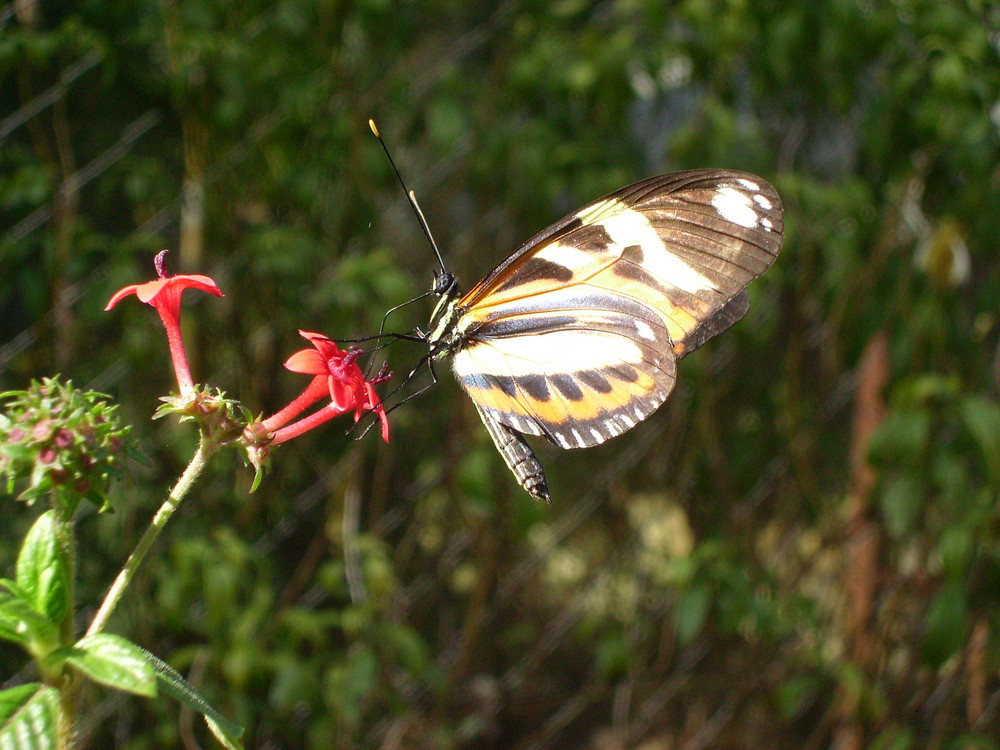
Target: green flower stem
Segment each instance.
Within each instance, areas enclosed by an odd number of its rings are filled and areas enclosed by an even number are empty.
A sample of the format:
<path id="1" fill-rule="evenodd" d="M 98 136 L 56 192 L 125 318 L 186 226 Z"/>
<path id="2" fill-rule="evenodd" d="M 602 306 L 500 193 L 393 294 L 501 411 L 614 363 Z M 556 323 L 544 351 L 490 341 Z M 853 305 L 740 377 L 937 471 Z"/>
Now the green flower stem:
<path id="1" fill-rule="evenodd" d="M 159 509 L 109 590 L 86 633 L 87 637 L 102 631 L 150 548 L 168 522 L 203 469 L 212 451 L 207 448 L 203 439 L 188 465 L 169 495 Z"/>
<path id="2" fill-rule="evenodd" d="M 56 723 L 56 747 L 60 750 L 74 750 L 77 746 L 77 718 L 79 705 L 80 687 L 80 679 L 78 675 L 68 673 L 63 684 L 59 687 L 59 708 Z"/>
<path id="3" fill-rule="evenodd" d="M 55 507 L 55 519 L 54 530 L 66 575 L 67 590 L 65 595 L 68 606 L 60 624 L 60 645 L 70 645 L 74 642 L 75 634 L 75 586 L 76 564 L 76 545 L 73 520 L 68 517 L 64 517 L 65 508 Z"/>
<path id="4" fill-rule="evenodd" d="M 60 509 L 56 508 L 55 532 L 66 572 L 68 590 L 66 596 L 68 603 L 67 610 L 60 625 L 60 643 L 65 646 L 72 644 L 74 639 L 75 603 L 76 545 L 72 521 L 64 517 Z M 62 683 L 59 687 L 59 707 L 56 724 L 56 740 L 58 750 L 72 750 L 76 747 L 77 733 L 76 734 L 80 689 L 80 681 L 79 676 L 68 670 L 62 678 Z"/>

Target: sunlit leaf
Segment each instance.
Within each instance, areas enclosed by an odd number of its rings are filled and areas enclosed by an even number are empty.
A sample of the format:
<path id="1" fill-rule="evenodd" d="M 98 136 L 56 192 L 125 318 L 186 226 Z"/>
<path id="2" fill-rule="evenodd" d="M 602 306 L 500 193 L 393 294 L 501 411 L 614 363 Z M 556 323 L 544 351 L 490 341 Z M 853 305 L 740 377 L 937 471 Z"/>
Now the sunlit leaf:
<path id="1" fill-rule="evenodd" d="M 16 581 L 19 588 L 38 611 L 44 614 L 53 622 L 60 622 L 65 615 L 69 604 L 68 600 L 69 580 L 56 531 L 57 520 L 54 511 L 50 510 L 40 516 L 25 537 L 18 557 L 16 569 Z"/>
<path id="2" fill-rule="evenodd" d="M 58 645 L 59 633 L 57 625 L 40 613 L 26 600 L 15 597 L 0 598 L 0 638 L 20 644 L 36 655 L 45 655 Z"/>
<path id="3" fill-rule="evenodd" d="M 56 723 L 59 706 L 59 694 L 55 689 L 36 683 L 31 683 L 0 691 L 0 750 L 53 750 L 57 747 L 56 734 Z"/>
<path id="4" fill-rule="evenodd" d="M 144 652 L 136 645 L 119 636 L 100 633 L 82 639 L 71 647 L 60 649 L 52 654 L 52 658 L 64 660 L 92 680 L 112 688 L 152 698 L 157 693 L 154 671 L 144 658 Z"/>

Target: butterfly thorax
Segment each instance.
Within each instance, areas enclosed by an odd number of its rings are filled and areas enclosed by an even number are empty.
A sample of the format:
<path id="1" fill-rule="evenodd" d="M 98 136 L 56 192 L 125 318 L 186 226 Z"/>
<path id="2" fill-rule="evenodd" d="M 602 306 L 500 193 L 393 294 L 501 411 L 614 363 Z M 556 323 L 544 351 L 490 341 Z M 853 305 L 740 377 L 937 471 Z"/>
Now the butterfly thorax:
<path id="1" fill-rule="evenodd" d="M 433 290 L 439 297 L 431 316 L 427 338 L 432 358 L 437 358 L 451 352 L 457 347 L 462 336 L 462 332 L 458 330 L 457 324 L 462 312 L 457 302 L 460 296 L 456 280 L 450 272 L 441 272 L 435 275 Z"/>

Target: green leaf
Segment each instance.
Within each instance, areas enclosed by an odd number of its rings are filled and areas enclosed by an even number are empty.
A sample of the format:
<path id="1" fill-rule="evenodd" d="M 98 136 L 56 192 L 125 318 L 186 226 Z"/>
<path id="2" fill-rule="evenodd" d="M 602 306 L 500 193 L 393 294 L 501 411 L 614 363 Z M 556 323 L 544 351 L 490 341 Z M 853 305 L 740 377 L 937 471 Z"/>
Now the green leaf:
<path id="1" fill-rule="evenodd" d="M 26 647 L 34 656 L 45 655 L 58 646 L 59 640 L 58 627 L 23 598 L 13 596 L 0 599 L 0 638 L 14 642 Z"/>
<path id="2" fill-rule="evenodd" d="M 907 534 L 914 524 L 924 503 L 924 493 L 920 481 L 910 473 L 906 472 L 886 478 L 880 497 L 881 510 L 888 530 L 893 539 L 898 539 Z"/>
<path id="3" fill-rule="evenodd" d="M 594 660 L 600 675 L 607 680 L 615 680 L 627 674 L 632 654 L 632 650 L 625 638 L 619 631 L 605 635 L 598 640 L 594 655 Z"/>
<path id="4" fill-rule="evenodd" d="M 0 692 L 0 750 L 47 750 L 56 748 L 56 719 L 58 710 L 59 698 L 57 690 L 37 683 L 32 683 L 5 690 Z"/>
<path id="5" fill-rule="evenodd" d="M 928 443 L 931 429 L 931 415 L 925 411 L 906 409 L 897 409 L 889 412 L 885 420 L 872 436 L 869 445 L 869 453 L 877 465 L 887 465 L 912 464 L 921 462 Z"/>
<path id="6" fill-rule="evenodd" d="M 69 577 L 58 542 L 55 512 L 50 510 L 39 517 L 27 534 L 20 550 L 16 566 L 16 582 L 20 590 L 35 609 L 57 624 L 65 617 L 68 607 Z"/>
<path id="7" fill-rule="evenodd" d="M 685 591 L 678 603 L 675 614 L 677 639 L 681 645 L 689 645 L 698 634 L 703 626 L 711 604 L 711 592 L 707 587 L 696 586 Z"/>
<path id="8" fill-rule="evenodd" d="M 263 469 L 259 466 L 255 468 L 255 472 L 250 489 L 249 488 L 249 493 L 254 493 L 259 486 L 263 477 Z"/>
<path id="9" fill-rule="evenodd" d="M 24 593 L 14 581 L 4 578 L 0 578 L 0 589 L 4 589 L 8 595 L 21 598 L 25 598 Z M 0 598 L 4 598 L 4 594 L 0 593 Z"/>
<path id="10" fill-rule="evenodd" d="M 947 526 L 942 532 L 937 544 L 936 551 L 941 560 L 942 569 L 948 575 L 958 577 L 964 575 L 974 550 L 974 539 L 971 530 L 964 526 Z"/>
<path id="11" fill-rule="evenodd" d="M 779 685 L 776 692 L 777 703 L 782 715 L 787 719 L 793 719 L 802 715 L 805 711 L 815 700 L 822 686 L 820 675 L 810 673 L 790 677 Z"/>
<path id="12" fill-rule="evenodd" d="M 924 658 L 934 667 L 940 666 L 962 646 L 965 635 L 968 617 L 967 594 L 965 580 L 956 578 L 947 581 L 928 610 L 926 622 L 926 633 L 923 649 Z"/>
<path id="13" fill-rule="evenodd" d="M 119 636 L 99 633 L 82 639 L 73 646 L 57 650 L 52 655 L 53 659 L 62 659 L 94 681 L 115 689 L 148 697 L 157 696 L 157 690 L 154 670 L 145 658 L 145 652 L 133 643 Z"/>
<path id="14" fill-rule="evenodd" d="M 995 738 L 985 733 L 970 733 L 958 734 L 950 740 L 946 747 L 950 750 L 996 750 L 1000 746 Z"/>
<path id="15" fill-rule="evenodd" d="M 1000 408 L 993 402 L 978 396 L 972 396 L 963 400 L 960 406 L 960 411 L 967 428 L 977 442 L 994 483 L 1000 483 Z"/>
<path id="16" fill-rule="evenodd" d="M 153 670 L 159 687 L 165 695 L 169 695 L 183 704 L 203 715 L 209 728 L 220 743 L 230 750 L 242 750 L 242 742 L 243 728 L 228 720 L 185 680 L 180 674 L 164 661 L 144 649 L 139 649 L 143 657 Z"/>
<path id="17" fill-rule="evenodd" d="M 391 644 L 400 663 L 412 672 L 419 672 L 427 668 L 431 660 L 428 654 L 428 646 L 416 630 L 401 624 L 394 624 L 386 627 L 381 631 L 386 641 Z"/>
<path id="18" fill-rule="evenodd" d="M 881 731 L 872 741 L 870 746 L 870 750 L 908 750 L 916 746 L 912 731 L 909 727 L 901 727 L 895 724 L 891 724 Z"/>

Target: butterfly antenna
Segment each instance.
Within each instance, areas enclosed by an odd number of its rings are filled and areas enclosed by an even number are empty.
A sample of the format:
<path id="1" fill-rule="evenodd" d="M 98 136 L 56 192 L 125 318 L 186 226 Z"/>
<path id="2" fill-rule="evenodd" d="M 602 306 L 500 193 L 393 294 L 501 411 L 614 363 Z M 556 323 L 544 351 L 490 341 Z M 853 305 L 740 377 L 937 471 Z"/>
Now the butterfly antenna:
<path id="1" fill-rule="evenodd" d="M 414 191 L 408 189 L 402 176 L 381 136 L 374 120 L 370 118 L 368 122 L 371 130 L 377 139 L 394 171 L 399 182 L 407 196 L 411 206 L 419 222 L 423 232 L 434 252 L 438 261 L 442 273 L 446 272 L 444 261 L 439 249 L 434 239 L 424 215 L 416 199 Z"/>

